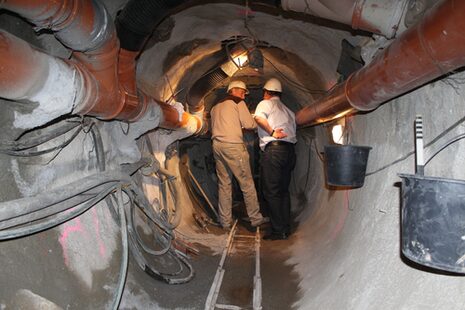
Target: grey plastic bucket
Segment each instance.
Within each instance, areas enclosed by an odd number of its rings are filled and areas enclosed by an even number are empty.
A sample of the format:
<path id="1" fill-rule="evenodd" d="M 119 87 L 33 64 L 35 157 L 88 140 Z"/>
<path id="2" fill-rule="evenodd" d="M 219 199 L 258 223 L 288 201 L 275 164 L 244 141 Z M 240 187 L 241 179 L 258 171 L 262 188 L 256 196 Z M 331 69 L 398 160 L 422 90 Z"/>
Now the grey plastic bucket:
<path id="1" fill-rule="evenodd" d="M 465 181 L 434 177 L 428 177 L 419 175 L 399 174 L 402 179 L 402 230 L 401 234 L 402 244 L 402 253 L 409 259 L 422 265 L 450 272 L 465 273 Z"/>
<path id="2" fill-rule="evenodd" d="M 365 176 L 368 157 L 371 147 L 366 146 L 344 145 L 328 145 L 324 147 L 326 180 L 327 184 L 333 186 L 356 187 L 363 187 Z"/>

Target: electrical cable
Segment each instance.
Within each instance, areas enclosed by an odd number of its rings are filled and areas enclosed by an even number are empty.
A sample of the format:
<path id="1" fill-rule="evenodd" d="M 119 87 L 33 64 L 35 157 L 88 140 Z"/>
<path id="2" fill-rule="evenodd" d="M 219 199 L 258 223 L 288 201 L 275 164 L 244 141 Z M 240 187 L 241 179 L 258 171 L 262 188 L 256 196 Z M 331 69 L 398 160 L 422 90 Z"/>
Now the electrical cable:
<path id="1" fill-rule="evenodd" d="M 60 144 L 56 146 L 47 149 L 35 151 L 25 150 L 27 149 L 21 150 L 7 150 L 1 149 L 0 152 L 8 155 L 22 157 L 29 157 L 38 156 L 50 153 L 57 150 L 61 150 L 60 151 L 72 142 L 82 130 L 84 128 L 80 127 L 73 133 L 73 135 L 72 136 Z"/>
<path id="2" fill-rule="evenodd" d="M 133 200 L 134 198 L 134 202 L 140 209 L 153 223 L 159 227 L 164 231 L 168 233 L 171 231 L 168 224 L 164 222 L 162 218 L 152 210 L 150 203 L 147 200 L 143 192 L 133 183 L 130 184 L 132 184 L 131 189 L 131 191 L 135 194 Z M 130 192 L 125 192 L 128 193 Z"/>
<path id="3" fill-rule="evenodd" d="M 102 172 L 106 170 L 106 166 L 104 150 L 103 141 L 99 130 L 96 125 L 92 126 L 91 126 L 90 130 L 94 146 L 94 151 L 95 149 L 97 167 L 100 172 Z"/>
<path id="4" fill-rule="evenodd" d="M 0 234 L 0 240 L 4 240 L 22 237 L 42 231 L 66 222 L 84 213 L 103 199 L 107 199 L 107 204 L 111 206 L 112 202 L 108 195 L 113 192 L 118 185 L 118 206 L 123 247 L 123 256 L 117 288 L 112 308 L 117 309 L 121 300 L 127 272 L 129 243 L 128 236 L 134 234 L 131 241 L 137 244 L 131 248 L 141 248 L 149 254 L 157 256 L 167 254 L 178 264 L 176 271 L 168 273 L 159 271 L 151 267 L 144 258 L 144 270 L 151 275 L 157 277 L 170 284 L 178 284 L 188 282 L 194 275 L 193 268 L 186 259 L 171 249 L 171 242 L 174 237 L 172 223 L 165 223 L 162 217 L 154 213 L 145 196 L 126 173 L 131 175 L 142 167 L 147 165 L 149 161 L 144 159 L 135 164 L 121 165 L 121 171 L 105 172 L 105 160 L 102 140 L 98 129 L 92 124 L 87 132 L 91 132 L 94 146 L 99 174 L 90 176 L 46 193 L 39 194 L 34 197 L 26 197 L 0 204 Z M 63 134 L 75 128 L 80 124 L 67 124 L 68 126 L 61 127 L 44 137 L 40 136 L 20 146 L 10 144 L 10 149 L 4 150 L 8 153 L 17 156 L 36 156 L 64 148 L 83 130 L 83 126 L 76 130 L 71 137 L 61 144 L 45 150 L 31 151 L 27 149 L 35 147 L 54 138 L 58 133 Z M 162 243 L 163 247 L 160 251 L 152 250 L 143 243 L 136 229 L 132 229 L 134 222 L 135 206 L 137 206 L 151 222 L 161 229 L 161 234 L 154 234 L 155 238 L 163 236 L 166 240 L 158 239 Z M 124 190 L 130 198 L 131 206 L 130 223 L 127 223 L 122 197 L 121 182 L 131 185 L 131 190 Z M 174 179 L 166 170 L 159 173 L 166 173 L 170 192 L 174 201 L 178 200 L 176 187 L 175 189 L 170 182 Z M 187 276 L 179 278 L 172 278 L 180 275 L 184 270 L 183 266 L 187 267 L 189 271 Z M 180 216 L 175 216 L 176 222 L 180 221 Z M 106 187 L 99 192 L 99 187 Z M 178 203 L 174 204 L 178 207 Z"/>
<path id="5" fill-rule="evenodd" d="M 189 281 L 193 278 L 195 273 L 193 268 L 191 264 L 185 259 L 174 252 L 174 256 L 173 256 L 178 264 L 183 264 L 188 268 L 189 272 L 187 276 L 179 278 L 172 278 L 174 275 L 179 273 L 179 270 L 174 273 L 167 273 L 161 272 L 151 266 L 141 252 L 139 243 L 135 240 L 135 236 L 130 231 L 129 236 L 129 248 L 134 258 L 141 269 L 153 278 L 164 282 L 170 284 L 180 284 L 185 283 Z M 168 252 L 173 255 L 172 250 Z"/>
<path id="6" fill-rule="evenodd" d="M 92 190 L 78 195 L 70 198 L 63 202 L 53 205 L 47 207 L 40 210 L 36 211 L 23 215 L 11 219 L 0 221 L 0 230 L 22 225 L 43 219 L 74 207 L 87 201 L 91 199 L 97 195 L 102 189 L 95 188 L 96 193 Z"/>
<path id="7" fill-rule="evenodd" d="M 90 131 L 93 142 L 95 153 L 97 169 L 101 172 L 104 172 L 106 169 L 105 150 L 103 144 L 103 140 L 101 136 L 100 131 L 98 128 L 97 124 L 93 123 L 94 125 L 90 127 Z M 110 213 L 115 222 L 118 218 L 117 211 L 117 207 L 113 203 L 111 196 L 105 197 L 105 201 L 109 207 Z"/>
<path id="8" fill-rule="evenodd" d="M 162 209 L 167 211 L 165 220 L 168 224 L 168 226 L 171 230 L 175 228 L 180 224 L 182 212 L 179 204 L 180 202 L 179 192 L 176 184 L 172 184 L 172 181 L 176 181 L 177 176 L 169 172 L 167 168 L 162 168 L 160 162 L 152 155 L 150 155 L 152 160 L 152 165 L 155 164 L 158 169 L 155 173 L 157 174 L 160 181 L 160 191 L 162 195 Z M 174 208 L 173 212 L 169 212 L 168 207 L 166 190 L 165 186 L 166 182 L 161 179 L 163 174 L 168 182 L 168 188 L 172 197 Z M 154 154 L 153 146 L 147 135 L 145 141 L 150 154 Z M 174 217 L 170 216 L 174 213 Z"/>
<path id="9" fill-rule="evenodd" d="M 117 310 L 119 307 L 123 293 L 127 274 L 129 258 L 128 233 L 127 228 L 126 218 L 122 196 L 122 188 L 120 185 L 117 190 L 118 211 L 120 218 L 120 225 L 122 244 L 122 262 L 121 262 L 119 275 L 117 283 L 117 288 L 112 306 L 112 309 Z"/>
<path id="10" fill-rule="evenodd" d="M 47 192 L 30 197 L 25 197 L 10 201 L 0 203 L 0 222 L 37 211 L 44 209 L 50 206 L 67 200 L 71 197 L 73 197 L 93 189 L 99 185 L 108 183 L 121 182 L 130 183 L 131 181 L 129 177 L 119 171 L 109 171 L 102 173 L 94 174 Z"/>
<path id="11" fill-rule="evenodd" d="M 136 210 L 135 205 L 132 198 L 130 198 L 131 205 L 131 209 L 128 227 L 129 227 L 130 231 L 132 230 L 136 238 L 136 239 L 142 247 L 144 251 L 152 255 L 156 256 L 165 254 L 170 249 L 171 245 L 172 237 L 170 236 L 167 237 L 167 245 L 165 245 L 165 247 L 160 250 L 156 251 L 149 248 L 143 243 L 141 238 L 137 230 L 137 228 L 135 224 L 135 212 Z"/>
<path id="12" fill-rule="evenodd" d="M 22 227 L 3 230 L 0 231 L 0 240 L 7 240 L 27 236 L 38 232 L 43 231 L 56 226 L 72 219 L 80 215 L 88 210 L 107 196 L 111 192 L 116 188 L 112 185 L 87 202 L 78 206 L 74 208 L 68 212 L 62 212 L 52 218 Z"/>
<path id="13" fill-rule="evenodd" d="M 161 176 L 159 176 L 160 181 L 160 189 L 162 197 L 162 211 L 166 211 L 161 215 L 164 215 L 165 219 L 169 225 L 169 228 L 172 229 L 176 228 L 180 224 L 181 218 L 181 209 L 179 206 L 180 197 L 179 199 L 178 194 L 177 186 L 172 183 L 177 178 L 167 177 L 163 182 Z M 169 206 L 167 200 L 167 193 L 166 189 L 165 184 L 167 184 L 169 192 L 172 198 L 175 207 L 173 211 L 168 210 Z M 161 173 L 160 169 L 158 172 Z M 173 216 L 174 213 L 174 218 Z"/>
<path id="14" fill-rule="evenodd" d="M 142 166 L 147 165 L 147 161 L 144 157 L 138 163 L 121 165 L 121 170 L 117 169 L 99 173 L 88 176 L 47 192 L 30 197 L 25 197 L 14 200 L 4 202 L 0 202 L 0 222 L 28 214 L 47 208 L 52 205 L 60 203 L 80 194 L 84 193 L 95 188 L 100 185 L 115 182 L 121 182 L 129 184 L 133 184 L 132 179 L 128 176 L 133 174 Z"/>
<path id="15" fill-rule="evenodd" d="M 134 258 L 142 270 L 154 278 L 165 282 L 169 284 L 180 284 L 188 282 L 193 278 L 195 273 L 193 267 L 186 259 L 182 257 L 170 248 L 165 254 L 170 255 L 175 261 L 179 267 L 176 272 L 169 273 L 161 272 L 151 266 L 145 258 L 140 249 L 144 250 L 150 254 L 151 251 L 142 241 L 137 239 L 137 233 L 131 218 L 130 216 L 131 223 L 128 225 L 129 237 L 129 247 Z M 174 234 L 167 224 L 162 222 L 157 214 L 154 214 L 150 205 L 142 191 L 136 186 L 132 186 L 131 191 L 135 194 L 130 201 L 139 207 L 139 208 L 147 217 L 150 220 L 167 234 L 170 239 L 174 238 Z M 173 276 L 179 275 L 183 270 L 182 265 L 186 266 L 189 271 L 188 276 L 173 278 Z M 131 195 L 128 191 L 127 194 Z"/>
<path id="16" fill-rule="evenodd" d="M 444 149 L 450 145 L 464 138 L 465 138 L 465 134 L 461 134 L 453 138 L 440 147 L 433 155 L 431 155 L 429 159 L 425 161 L 424 165 L 428 164 L 430 161 Z"/>
<path id="17" fill-rule="evenodd" d="M 457 126 L 465 121 L 465 117 L 463 117 L 457 121 L 453 124 L 443 131 L 424 146 L 424 148 L 427 148 L 431 146 L 441 138 L 443 137 Z M 369 176 L 377 173 L 402 161 L 415 154 L 415 151 L 411 151 L 396 160 L 377 169 L 371 172 L 365 174 L 365 176 Z"/>
<path id="18" fill-rule="evenodd" d="M 312 94 L 324 94 L 328 92 L 329 91 L 321 90 L 314 90 L 310 89 L 299 83 L 295 81 L 290 78 L 275 66 L 273 62 L 263 55 L 263 57 L 266 61 L 270 63 L 271 65 L 280 76 L 281 76 L 287 81 L 297 88 L 304 92 L 306 92 Z"/>
<path id="19" fill-rule="evenodd" d="M 48 128 L 27 132 L 14 141 L 0 141 L 0 152 L 5 151 L 19 151 L 32 148 L 42 144 L 60 136 L 81 125 L 80 121 L 67 120 L 64 125 L 61 125 L 55 128 L 48 129 Z M 42 131 L 46 131 L 45 133 Z"/>
<path id="20" fill-rule="evenodd" d="M 131 217 L 128 225 L 129 237 L 129 248 L 140 268 L 155 279 L 163 281 L 169 284 L 180 284 L 188 282 L 193 278 L 195 273 L 191 264 L 184 258 L 175 252 L 170 248 L 165 254 L 170 255 L 177 263 L 180 267 L 176 272 L 168 273 L 159 271 L 150 265 L 145 258 L 140 249 L 144 250 L 148 249 L 143 242 L 139 242 Z M 131 190 L 134 191 L 135 196 L 130 201 L 137 205 L 138 200 L 144 203 L 149 203 L 146 201 L 145 194 L 143 197 L 138 197 L 138 193 L 142 194 L 138 188 L 131 187 Z M 182 265 L 186 266 L 190 272 L 187 276 L 179 278 L 172 278 L 184 271 L 181 269 Z M 138 205 L 144 214 L 147 215 L 148 219 L 153 220 L 147 213 L 146 211 L 151 210 L 144 207 L 142 208 Z M 170 237 L 175 235 L 171 230 L 166 230 Z M 152 222 L 162 229 L 167 229 L 162 226 L 162 227 L 155 221 Z M 125 190 L 127 194 L 129 193 Z"/>

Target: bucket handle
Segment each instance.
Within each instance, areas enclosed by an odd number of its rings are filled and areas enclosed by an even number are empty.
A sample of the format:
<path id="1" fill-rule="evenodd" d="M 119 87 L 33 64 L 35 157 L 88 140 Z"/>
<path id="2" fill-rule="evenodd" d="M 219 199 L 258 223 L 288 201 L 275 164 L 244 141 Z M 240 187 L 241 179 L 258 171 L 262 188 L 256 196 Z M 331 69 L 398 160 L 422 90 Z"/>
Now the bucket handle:
<path id="1" fill-rule="evenodd" d="M 437 151 L 426 160 L 424 164 L 425 166 L 437 155 L 443 150 L 450 145 L 464 138 L 465 138 L 465 133 L 463 133 L 453 138 L 440 147 L 438 151 Z"/>

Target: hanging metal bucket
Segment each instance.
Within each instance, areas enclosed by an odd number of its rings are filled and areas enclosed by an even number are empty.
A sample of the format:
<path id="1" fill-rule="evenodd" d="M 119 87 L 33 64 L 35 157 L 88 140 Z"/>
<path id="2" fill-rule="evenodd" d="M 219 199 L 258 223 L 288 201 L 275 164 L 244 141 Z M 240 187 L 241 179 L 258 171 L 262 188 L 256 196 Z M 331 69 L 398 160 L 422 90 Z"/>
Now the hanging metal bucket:
<path id="1" fill-rule="evenodd" d="M 404 174 L 398 174 L 402 179 L 402 252 L 408 259 L 423 265 L 450 272 L 465 273 L 465 181 L 451 179 Z"/>
<path id="2" fill-rule="evenodd" d="M 358 187 L 362 187 L 364 183 L 368 157 L 371 147 L 350 145 L 329 145 L 324 147 L 326 180 L 327 184 L 333 186 Z"/>

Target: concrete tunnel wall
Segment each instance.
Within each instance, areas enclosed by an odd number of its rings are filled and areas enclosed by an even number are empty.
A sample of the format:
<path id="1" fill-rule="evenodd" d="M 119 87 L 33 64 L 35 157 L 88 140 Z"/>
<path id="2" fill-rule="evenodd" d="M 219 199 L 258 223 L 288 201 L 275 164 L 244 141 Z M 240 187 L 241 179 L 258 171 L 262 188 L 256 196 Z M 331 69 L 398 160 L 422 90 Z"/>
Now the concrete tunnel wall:
<path id="1" fill-rule="evenodd" d="M 349 190 L 330 190 L 325 187 L 323 167 L 316 154 L 313 136 L 319 151 L 329 139 L 325 125 L 299 132 L 298 160 L 291 184 L 293 211 L 299 223 L 292 240 L 290 263 L 300 276 L 300 299 L 295 306 L 300 309 L 462 309 L 465 303 L 463 292 L 465 285 L 462 277 L 422 271 L 406 263 L 400 256 L 400 188 L 394 185 L 401 180 L 396 173 L 414 173 L 414 156 L 366 178 L 364 188 Z M 40 295 L 60 305 L 68 304 L 76 309 L 85 307 L 87 300 L 92 300 L 96 308 L 108 307 L 109 292 L 117 274 L 119 257 L 117 225 L 111 220 L 103 207 L 75 222 L 22 240 L 5 242 L 0 245 L 0 262 L 10 270 L 3 270 L 0 309 L 14 308 L 26 300 L 25 295 L 35 294 L 32 299 L 37 303 Z M 465 88 L 463 84 L 464 73 L 457 73 L 446 79 L 439 80 L 398 98 L 367 114 L 351 117 L 349 133 L 353 144 L 372 146 L 367 172 L 376 170 L 413 150 L 413 120 L 417 114 L 423 115 L 425 138 L 428 142 L 463 117 Z M 175 89 L 185 74 L 202 75 L 201 68 L 188 72 L 194 63 L 218 48 L 215 42 L 235 34 L 248 34 L 243 27 L 241 6 L 212 5 L 207 7 L 194 7 L 175 16 L 175 28 L 168 40 L 156 44 L 142 55 L 138 68 L 140 86 L 154 96 L 163 97 L 169 92 L 165 73 Z M 68 182 L 96 170 L 89 136 L 83 136 L 72 144 L 51 163 L 37 161 L 32 165 L 1 154 L 1 196 L 3 201 L 40 192 Z M 260 38 L 300 57 L 317 70 L 329 87 L 334 81 L 340 42 L 348 33 L 311 25 L 302 21 L 293 21 L 257 13 L 250 23 L 252 29 L 260 29 Z M 141 130 L 134 124 L 137 133 L 125 135 L 119 122 L 100 123 L 99 127 L 102 132 L 110 166 L 136 160 L 142 151 L 134 142 Z M 458 142 L 437 156 L 426 168 L 426 175 L 465 179 L 463 142 Z M 158 308 L 156 301 L 138 289 L 137 280 L 129 274 L 124 305 L 138 308 L 142 305 Z M 166 56 L 184 42 L 194 38 L 211 40 L 211 45 L 201 46 L 181 58 L 166 70 L 162 70 Z M 20 106 L 2 102 L 5 107 L 1 114 L 5 138 L 18 132 L 9 126 Z M 156 150 L 161 155 L 169 143 L 179 138 L 159 130 L 149 136 L 152 141 L 159 141 Z M 462 132 L 465 127 L 461 124 L 427 150 L 427 156 L 448 139 Z M 52 39 L 42 37 L 39 45 L 58 54 L 63 52 Z M 193 236 L 201 236 L 186 217 L 181 225 Z M 14 19 L 6 23 L 8 27 L 27 30 L 29 26 Z M 281 38 L 274 34 L 283 27 L 288 27 L 290 35 Z M 213 248 L 221 246 L 218 239 L 212 238 L 205 243 Z M 281 69 L 295 79 L 299 77 L 282 63 Z M 305 104 L 311 99 L 296 92 L 296 97 Z M 97 232 L 86 236 L 75 231 Z M 214 19 L 212 12 L 222 12 Z M 110 6 L 115 11 L 120 4 Z M 96 245 L 100 249 L 92 256 Z M 31 34 L 27 39 L 36 40 Z M 231 23 L 222 23 L 229 18 Z M 189 200 L 184 205 L 188 210 Z"/>
<path id="2" fill-rule="evenodd" d="M 350 190 L 329 190 L 325 188 L 323 167 L 311 145 L 305 141 L 299 148 L 306 149 L 311 157 L 309 175 L 305 175 L 308 163 L 300 156 L 294 176 L 299 187 L 294 188 L 294 193 L 303 192 L 307 201 L 299 219 L 299 228 L 291 251 L 293 257 L 287 262 L 294 265 L 302 279 L 300 285 L 303 295 L 298 304 L 300 309 L 462 309 L 465 301 L 461 293 L 465 284 L 462 276 L 437 274 L 431 271 L 423 271 L 401 259 L 400 250 L 400 193 L 398 173 L 414 173 L 415 159 L 413 155 L 398 163 L 367 177 L 363 188 Z M 430 141 L 463 117 L 464 89 L 461 80 L 464 74 L 456 74 L 450 78 L 437 81 L 385 104 L 373 112 L 352 117 L 350 133 L 352 144 L 371 146 L 367 172 L 374 171 L 400 158 L 414 150 L 414 121 L 416 115 L 423 115 L 425 143 Z M 464 144 L 459 142 L 439 154 L 427 165 L 425 175 L 458 179 L 464 179 L 465 173 L 462 168 L 464 161 Z M 463 132 L 463 122 L 426 150 L 426 158 L 451 138 Z M 318 128 L 319 134 L 317 140 L 318 149 L 322 151 L 326 139 L 324 130 Z M 308 183 L 307 191 L 302 187 Z"/>

